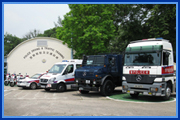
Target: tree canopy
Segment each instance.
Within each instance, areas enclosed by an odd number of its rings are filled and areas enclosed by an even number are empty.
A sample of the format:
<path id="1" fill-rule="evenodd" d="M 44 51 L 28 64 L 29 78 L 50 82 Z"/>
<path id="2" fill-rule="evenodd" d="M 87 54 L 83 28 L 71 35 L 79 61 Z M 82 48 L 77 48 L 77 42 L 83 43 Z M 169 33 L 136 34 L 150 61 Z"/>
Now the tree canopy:
<path id="1" fill-rule="evenodd" d="M 23 40 L 17 37 L 12 35 L 13 34 L 6 33 L 4 36 L 4 56 L 5 56 L 14 48 L 20 43 L 23 41 Z"/>
<path id="2" fill-rule="evenodd" d="M 172 44 L 175 52 L 176 48 L 176 4 L 94 4 L 76 4 L 68 7 L 72 10 L 64 16 L 64 20 L 61 21 L 62 27 L 57 28 L 57 38 L 64 41 L 64 43 L 67 43 L 69 47 L 73 48 L 76 52 L 75 54 L 75 58 L 81 58 L 83 54 L 89 55 L 90 54 L 95 54 L 107 52 L 117 52 L 115 53 L 123 52 L 125 48 L 130 41 L 138 40 L 146 38 L 153 38 L 162 37 L 169 40 Z"/>
<path id="3" fill-rule="evenodd" d="M 88 5 L 81 4 L 77 4 L 75 5 L 69 5 L 71 11 L 64 16 L 64 20 L 62 22 L 62 28 L 57 28 L 57 38 L 63 40 L 65 44 L 66 43 L 76 51 L 75 56 L 76 58 L 80 57 L 84 54 L 88 55 L 91 54 L 97 54 L 103 52 L 108 52 L 107 48 L 109 44 L 109 41 L 114 38 L 115 29 L 116 29 L 113 23 L 112 15 L 114 14 L 114 5 L 100 4 L 92 5 L 94 4 Z"/>

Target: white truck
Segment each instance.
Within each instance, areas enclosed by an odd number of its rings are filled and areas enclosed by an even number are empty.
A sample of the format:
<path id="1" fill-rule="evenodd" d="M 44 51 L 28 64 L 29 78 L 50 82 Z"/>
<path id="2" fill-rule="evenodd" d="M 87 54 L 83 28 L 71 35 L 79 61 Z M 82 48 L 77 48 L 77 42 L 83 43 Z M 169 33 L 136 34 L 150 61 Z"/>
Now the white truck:
<path id="1" fill-rule="evenodd" d="M 171 44 L 169 41 L 162 38 L 150 38 L 152 39 L 148 39 L 133 41 L 128 45 L 125 51 L 124 61 L 122 83 L 122 92 L 125 93 L 130 93 L 131 97 L 138 97 L 139 93 L 142 93 L 143 95 L 156 96 L 160 96 L 167 100 L 169 99 L 172 92 L 175 92 L 176 86 L 176 77 L 174 72 L 174 68 L 173 49 Z"/>
<path id="2" fill-rule="evenodd" d="M 56 62 L 53 66 L 49 71 L 40 78 L 40 87 L 45 89 L 46 91 L 50 91 L 50 89 L 57 89 L 55 90 L 60 91 L 62 92 L 68 89 L 71 89 L 71 85 L 75 84 L 74 77 L 74 71 L 81 66 L 82 62 L 82 60 L 73 59 L 71 60 L 64 60 L 61 62 L 57 63 Z"/>

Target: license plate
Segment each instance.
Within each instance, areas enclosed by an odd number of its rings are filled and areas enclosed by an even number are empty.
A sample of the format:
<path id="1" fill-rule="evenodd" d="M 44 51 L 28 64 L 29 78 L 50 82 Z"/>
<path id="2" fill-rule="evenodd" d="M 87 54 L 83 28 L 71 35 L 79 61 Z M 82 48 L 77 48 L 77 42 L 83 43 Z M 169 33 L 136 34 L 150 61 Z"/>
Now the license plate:
<path id="1" fill-rule="evenodd" d="M 143 88 L 143 86 L 141 85 L 136 85 L 133 87 L 139 88 Z"/>
<path id="2" fill-rule="evenodd" d="M 45 88 L 44 84 L 43 87 L 41 84 L 41 88 Z"/>
<path id="3" fill-rule="evenodd" d="M 47 84 L 46 88 L 47 87 L 51 87 L 51 84 Z"/>
<path id="4" fill-rule="evenodd" d="M 130 91 L 131 94 L 134 94 L 134 91 Z"/>
<path id="5" fill-rule="evenodd" d="M 79 90 L 83 90 L 83 88 L 79 88 Z"/>
<path id="6" fill-rule="evenodd" d="M 86 80 L 86 84 L 90 84 L 90 80 Z"/>

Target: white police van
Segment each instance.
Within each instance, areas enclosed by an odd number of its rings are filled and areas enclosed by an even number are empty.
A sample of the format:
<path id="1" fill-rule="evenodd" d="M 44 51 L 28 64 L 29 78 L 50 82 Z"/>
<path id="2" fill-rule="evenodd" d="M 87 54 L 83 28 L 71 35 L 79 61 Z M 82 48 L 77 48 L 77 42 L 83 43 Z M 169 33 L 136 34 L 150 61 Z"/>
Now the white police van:
<path id="1" fill-rule="evenodd" d="M 74 74 L 75 70 L 81 66 L 82 62 L 82 60 L 74 59 L 70 59 L 72 60 L 64 60 L 61 62 L 57 63 L 56 62 L 53 66 L 48 72 L 47 74 L 43 75 L 40 79 L 40 85 L 42 89 L 43 87 L 46 91 L 50 91 L 50 89 L 57 89 L 55 90 L 60 91 L 62 92 L 68 89 L 71 89 L 71 85 L 75 84 L 74 77 L 75 77 Z"/>

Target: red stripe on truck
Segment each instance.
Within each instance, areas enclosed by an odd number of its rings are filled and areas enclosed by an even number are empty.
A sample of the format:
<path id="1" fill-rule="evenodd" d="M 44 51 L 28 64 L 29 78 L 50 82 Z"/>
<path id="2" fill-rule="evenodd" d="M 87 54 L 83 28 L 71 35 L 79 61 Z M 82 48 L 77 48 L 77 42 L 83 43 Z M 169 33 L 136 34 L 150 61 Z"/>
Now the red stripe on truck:
<path id="1" fill-rule="evenodd" d="M 174 73 L 174 66 L 169 66 L 165 67 L 162 67 L 162 74 L 170 74 Z"/>

